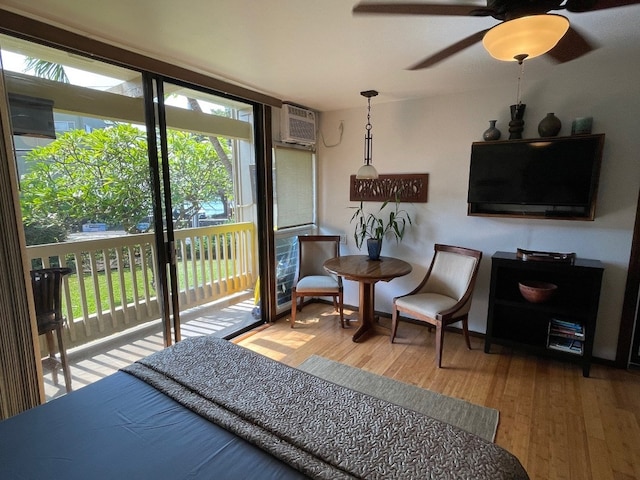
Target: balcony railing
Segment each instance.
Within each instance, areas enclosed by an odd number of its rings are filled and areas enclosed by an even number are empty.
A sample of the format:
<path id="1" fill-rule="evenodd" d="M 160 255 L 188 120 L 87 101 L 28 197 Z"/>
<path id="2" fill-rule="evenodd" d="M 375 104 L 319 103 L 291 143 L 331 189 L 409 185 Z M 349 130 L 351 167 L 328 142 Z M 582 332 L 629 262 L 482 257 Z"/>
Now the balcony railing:
<path id="1" fill-rule="evenodd" d="M 66 348 L 81 345 L 160 318 L 160 305 L 156 292 L 156 248 L 154 234 L 148 233 L 26 247 L 32 268 L 45 268 L 55 266 L 68 266 L 75 272 L 65 278 L 63 288 L 63 308 L 68 321 Z M 201 305 L 253 288 L 257 277 L 256 241 L 254 224 L 248 222 L 179 230 L 175 231 L 179 300 L 181 310 Z"/>

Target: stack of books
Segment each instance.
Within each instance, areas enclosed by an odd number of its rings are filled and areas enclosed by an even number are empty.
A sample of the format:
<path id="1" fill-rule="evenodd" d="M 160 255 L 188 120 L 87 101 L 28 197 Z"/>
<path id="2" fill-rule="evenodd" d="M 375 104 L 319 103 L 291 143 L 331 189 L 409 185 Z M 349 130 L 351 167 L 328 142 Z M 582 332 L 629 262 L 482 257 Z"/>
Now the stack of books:
<path id="1" fill-rule="evenodd" d="M 557 350 L 579 355 L 583 355 L 584 340 L 585 336 L 584 327 L 582 324 L 562 319 L 552 318 L 549 323 L 547 348 Z"/>

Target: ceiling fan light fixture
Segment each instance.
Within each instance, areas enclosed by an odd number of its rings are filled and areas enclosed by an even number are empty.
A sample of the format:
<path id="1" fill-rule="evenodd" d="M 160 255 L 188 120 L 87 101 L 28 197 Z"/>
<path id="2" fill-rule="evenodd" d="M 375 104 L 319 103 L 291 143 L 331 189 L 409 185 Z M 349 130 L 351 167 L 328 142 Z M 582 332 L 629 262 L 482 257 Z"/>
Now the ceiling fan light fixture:
<path id="1" fill-rule="evenodd" d="M 506 21 L 491 28 L 483 37 L 483 45 L 492 57 L 504 61 L 520 61 L 518 57 L 534 58 L 546 53 L 556 46 L 569 28 L 569 20 L 564 16 L 553 14 L 543 14 L 522 17 Z"/>

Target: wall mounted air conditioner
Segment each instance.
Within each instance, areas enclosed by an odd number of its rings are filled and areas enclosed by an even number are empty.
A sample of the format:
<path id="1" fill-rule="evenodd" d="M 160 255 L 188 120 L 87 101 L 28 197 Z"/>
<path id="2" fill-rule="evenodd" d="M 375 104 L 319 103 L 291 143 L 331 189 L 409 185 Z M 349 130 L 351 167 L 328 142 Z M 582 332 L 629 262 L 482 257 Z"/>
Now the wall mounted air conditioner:
<path id="1" fill-rule="evenodd" d="M 8 95 L 12 125 L 14 135 L 22 135 L 56 139 L 55 127 L 53 111 L 54 101 L 47 99 L 28 96 L 9 92 Z"/>
<path id="2" fill-rule="evenodd" d="M 316 141 L 316 129 L 315 112 L 295 105 L 283 103 L 281 117 L 281 142 L 292 143 L 306 145 L 315 145 Z"/>

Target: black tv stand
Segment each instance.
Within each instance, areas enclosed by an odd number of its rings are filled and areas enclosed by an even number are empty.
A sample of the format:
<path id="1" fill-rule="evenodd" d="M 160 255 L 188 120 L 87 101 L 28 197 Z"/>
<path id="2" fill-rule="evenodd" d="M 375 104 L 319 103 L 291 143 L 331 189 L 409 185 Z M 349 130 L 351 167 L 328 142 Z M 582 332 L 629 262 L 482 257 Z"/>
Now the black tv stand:
<path id="1" fill-rule="evenodd" d="M 589 376 L 603 270 L 602 262 L 595 260 L 576 258 L 573 263 L 527 260 L 518 259 L 516 253 L 496 252 L 492 257 L 492 268 L 488 312 L 487 332 L 485 338 L 485 352 L 490 354 L 491 344 L 498 344 L 525 350 L 538 354 L 582 364 L 584 377 Z M 558 285 L 557 293 L 546 303 L 530 303 L 522 297 L 517 284 L 523 280 L 541 280 Z"/>

